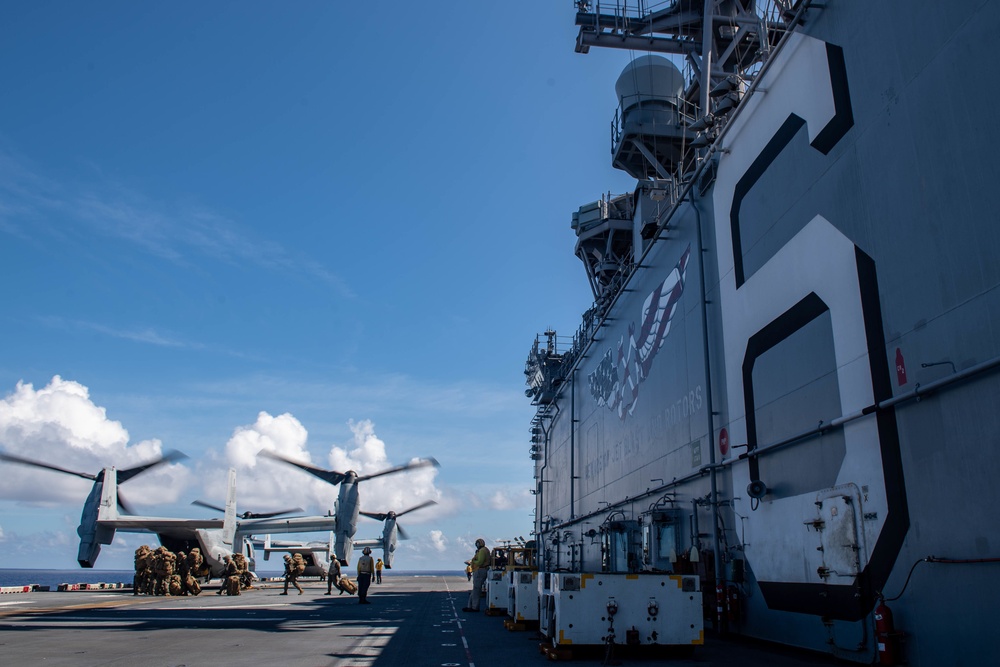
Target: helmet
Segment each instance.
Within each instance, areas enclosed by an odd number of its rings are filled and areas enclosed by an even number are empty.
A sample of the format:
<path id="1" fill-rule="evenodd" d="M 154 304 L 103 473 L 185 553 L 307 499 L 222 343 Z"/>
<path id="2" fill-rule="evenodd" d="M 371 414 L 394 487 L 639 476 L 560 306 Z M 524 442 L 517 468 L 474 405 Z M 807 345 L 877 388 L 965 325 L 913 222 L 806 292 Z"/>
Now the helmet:
<path id="1" fill-rule="evenodd" d="M 485 547 L 485 540 L 481 538 L 478 538 L 475 543 L 476 548 L 481 548 Z"/>
<path id="2" fill-rule="evenodd" d="M 291 560 L 291 556 L 287 554 L 286 554 L 283 556 L 284 560 Z"/>
<path id="3" fill-rule="evenodd" d="M 364 547 L 363 552 L 363 554 L 368 555 L 372 554 L 371 553 L 371 548 L 369 547 Z"/>

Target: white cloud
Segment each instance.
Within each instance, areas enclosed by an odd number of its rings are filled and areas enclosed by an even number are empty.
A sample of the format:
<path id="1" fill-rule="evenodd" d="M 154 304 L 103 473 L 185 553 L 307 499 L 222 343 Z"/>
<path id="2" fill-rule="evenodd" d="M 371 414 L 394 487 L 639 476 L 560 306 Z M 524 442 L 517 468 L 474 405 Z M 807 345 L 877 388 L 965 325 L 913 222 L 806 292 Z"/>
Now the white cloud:
<path id="1" fill-rule="evenodd" d="M 427 500 L 442 502 L 444 496 L 435 486 L 434 481 L 438 472 L 435 467 L 425 467 L 361 481 L 359 487 L 362 509 L 375 512 L 392 511 L 402 512 Z M 374 424 L 368 419 L 357 422 L 351 421 L 349 426 L 353 434 L 352 448 L 332 446 L 328 454 L 328 459 L 331 469 L 343 472 L 353 470 L 363 477 L 394 466 L 387 456 L 385 443 L 375 434 Z M 399 520 L 406 523 L 420 523 L 431 517 L 440 515 L 443 507 L 429 507 Z"/>
<path id="2" fill-rule="evenodd" d="M 204 500 L 223 506 L 225 499 L 227 478 L 225 468 L 232 467 L 237 471 L 237 511 L 265 512 L 299 507 L 311 513 L 324 513 L 333 504 L 323 505 L 329 496 L 327 484 L 296 471 L 292 467 L 258 456 L 262 450 L 269 450 L 291 459 L 311 464 L 311 455 L 307 448 L 308 431 L 293 415 L 286 413 L 276 416 L 262 410 L 253 423 L 236 427 L 225 446 L 225 461 L 204 460 L 199 467 L 199 474 L 203 481 Z"/>
<path id="3" fill-rule="evenodd" d="M 274 451 L 289 459 L 340 472 L 355 471 L 362 477 L 395 466 L 388 457 L 386 444 L 376 435 L 372 421 L 348 422 L 353 436 L 349 445 L 342 447 L 334 445 L 326 452 L 326 463 L 312 463 L 306 428 L 292 415 L 287 413 L 275 417 L 266 412 L 260 412 L 255 423 L 236 428 L 225 449 L 227 463 L 237 469 L 238 507 L 255 511 L 264 511 L 298 506 L 310 513 L 321 514 L 331 510 L 339 489 L 289 465 L 257 456 L 262 449 Z M 429 499 L 448 507 L 434 483 L 437 472 L 435 468 L 421 468 L 358 482 L 361 510 L 374 512 L 393 511 L 402 512 Z M 206 472 L 206 492 L 212 495 L 210 501 L 221 503 L 224 493 L 224 472 Z M 441 512 L 441 508 L 432 506 L 401 518 L 404 527 L 425 521 Z M 378 529 L 374 521 L 363 519 L 358 536 L 374 537 Z"/>
<path id="4" fill-rule="evenodd" d="M 185 507 L 194 496 L 218 505 L 224 504 L 227 467 L 236 468 L 239 510 L 266 511 L 300 506 L 313 515 L 325 513 L 332 508 L 339 489 L 283 463 L 257 457 L 264 447 L 301 462 L 342 472 L 353 470 L 363 477 L 408 462 L 392 456 L 394 445 L 381 439 L 372 420 L 349 421 L 344 441 L 311 446 L 307 428 L 292 414 L 259 413 L 254 421 L 234 428 L 226 444 L 192 462 L 159 466 L 122 486 L 132 505 L 169 505 L 141 513 L 166 516 L 191 516 L 203 514 Z M 93 475 L 109 464 L 125 469 L 161 455 L 164 448 L 156 438 L 133 443 L 124 424 L 109 418 L 105 408 L 94 403 L 86 386 L 57 376 L 41 389 L 22 382 L 0 402 L 0 439 L 6 453 Z M 365 479 L 359 483 L 362 511 L 403 511 L 431 499 L 439 503 L 401 517 L 400 523 L 414 539 L 400 541 L 397 565 L 405 569 L 459 569 L 473 551 L 472 542 L 478 535 L 450 536 L 452 523 L 474 505 L 502 505 L 515 494 L 498 485 L 472 490 L 440 488 L 437 467 L 426 467 Z M 71 563 L 79 540 L 74 534 L 80 509 L 92 483 L 87 479 L 0 461 L 5 483 L 0 486 L 0 500 L 39 505 L 28 513 L 60 524 L 55 528 L 6 520 L 0 532 L 0 554 L 7 563 L 14 557 L 33 562 L 30 549 L 46 549 Z M 132 549 L 140 543 L 156 540 L 149 535 L 121 535 L 102 551 L 101 567 L 130 566 Z M 378 537 L 382 525 L 370 519 L 360 520 L 357 539 Z M 197 495 L 187 489 L 195 480 L 204 487 Z M 434 530 L 419 531 L 422 523 Z M 42 506 L 57 507 L 55 513 Z"/>
<path id="5" fill-rule="evenodd" d="M 433 546 L 437 551 L 442 553 L 447 550 L 448 541 L 444 536 L 442 531 L 438 530 L 432 530 L 430 533 L 430 539 Z"/>
<path id="6" fill-rule="evenodd" d="M 508 487 L 496 489 L 489 498 L 488 503 L 490 508 L 496 510 L 529 509 L 534 506 L 534 500 L 530 493 L 530 491 L 522 487 L 514 489 Z"/>
<path id="7" fill-rule="evenodd" d="M 54 376 L 48 385 L 36 391 L 32 384 L 19 382 L 13 392 L 0 401 L 0 439 L 6 453 L 77 472 L 94 475 L 107 465 L 125 469 L 154 460 L 162 454 L 161 442 L 156 439 L 130 443 L 128 432 L 120 422 L 109 419 L 104 408 L 91 402 L 88 388 L 81 384 Z M 5 463 L 5 482 L 0 489 L 0 498 L 29 502 L 73 502 L 82 504 L 89 491 L 89 480 L 17 464 Z M 174 502 L 187 486 L 186 468 L 176 464 L 166 464 L 153 469 L 129 482 L 125 492 L 134 505 Z"/>
<path id="8" fill-rule="evenodd" d="M 255 468 L 257 463 L 257 455 L 261 450 L 266 449 L 290 458 L 306 462 L 310 462 L 309 453 L 305 447 L 308 435 L 307 431 L 295 417 L 287 413 L 274 417 L 262 410 L 254 424 L 238 427 L 226 446 L 226 452 L 229 463 L 237 467 Z"/>

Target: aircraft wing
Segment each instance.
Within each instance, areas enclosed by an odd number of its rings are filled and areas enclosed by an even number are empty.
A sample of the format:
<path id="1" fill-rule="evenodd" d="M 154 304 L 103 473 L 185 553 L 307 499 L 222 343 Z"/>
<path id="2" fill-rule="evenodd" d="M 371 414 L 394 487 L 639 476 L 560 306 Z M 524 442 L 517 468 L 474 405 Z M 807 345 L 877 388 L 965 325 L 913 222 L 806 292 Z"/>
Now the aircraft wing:
<path id="1" fill-rule="evenodd" d="M 258 519 L 252 519 L 239 521 L 237 531 L 242 534 L 291 533 L 324 532 L 334 531 L 336 526 L 336 516 L 308 516 L 304 517 Z"/>
<path id="2" fill-rule="evenodd" d="M 266 542 L 267 541 L 254 538 L 251 541 L 255 549 L 278 550 L 286 550 L 294 548 L 309 549 L 322 549 L 328 546 L 327 542 L 313 541 L 308 542 L 298 541 L 282 540 Z"/>
<path id="3" fill-rule="evenodd" d="M 108 527 L 123 532 L 147 532 L 161 534 L 170 532 L 203 529 L 221 529 L 223 525 L 223 519 L 190 519 L 155 517 L 149 517 L 125 515 L 109 520 L 99 520 L 99 525 Z"/>
<path id="4" fill-rule="evenodd" d="M 365 547 L 378 548 L 383 548 L 383 539 L 364 539 L 362 540 L 357 540 L 353 542 L 353 550 L 361 550 Z"/>

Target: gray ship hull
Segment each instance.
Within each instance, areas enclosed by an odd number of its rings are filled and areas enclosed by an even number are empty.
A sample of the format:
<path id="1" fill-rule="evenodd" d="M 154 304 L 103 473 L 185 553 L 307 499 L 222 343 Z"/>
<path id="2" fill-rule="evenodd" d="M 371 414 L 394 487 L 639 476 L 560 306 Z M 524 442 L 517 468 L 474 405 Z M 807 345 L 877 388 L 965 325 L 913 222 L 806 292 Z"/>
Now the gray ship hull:
<path id="1" fill-rule="evenodd" d="M 1000 24 L 1000 2 L 830 3 L 809 10 L 805 21 L 784 38 L 710 148 L 681 180 L 676 204 L 669 207 L 640 183 L 632 195 L 635 257 L 625 278 L 587 317 L 571 348 L 533 354 L 536 418 L 536 531 L 545 572 L 672 572 L 701 574 L 707 621 L 722 630 L 820 651 L 858 662 L 876 661 L 887 637 L 874 609 L 885 599 L 893 612 L 900 660 L 915 666 L 966 665 L 1000 657 L 989 631 L 1000 588 L 1000 554 L 988 509 L 1000 503 L 1000 416 L 1000 228 L 990 192 L 999 178 L 992 154 L 1000 145 L 1000 130 L 990 119 L 1000 98 L 988 66 Z M 659 222 L 654 235 L 641 238 L 651 219 Z"/>

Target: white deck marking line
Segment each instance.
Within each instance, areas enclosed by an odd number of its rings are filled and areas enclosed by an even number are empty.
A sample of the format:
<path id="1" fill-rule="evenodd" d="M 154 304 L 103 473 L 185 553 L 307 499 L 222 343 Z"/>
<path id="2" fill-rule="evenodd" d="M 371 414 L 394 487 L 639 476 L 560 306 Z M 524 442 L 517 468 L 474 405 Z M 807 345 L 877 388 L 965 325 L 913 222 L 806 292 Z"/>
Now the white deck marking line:
<path id="1" fill-rule="evenodd" d="M 459 631 L 469 664 L 469 667 L 475 667 L 475 662 L 473 661 L 471 651 L 467 640 L 464 634 L 464 629 L 460 618 L 454 604 L 454 597 L 450 596 L 450 587 L 446 578 L 444 578 L 446 589 L 449 594 L 448 600 L 450 601 L 452 613 Z"/>

